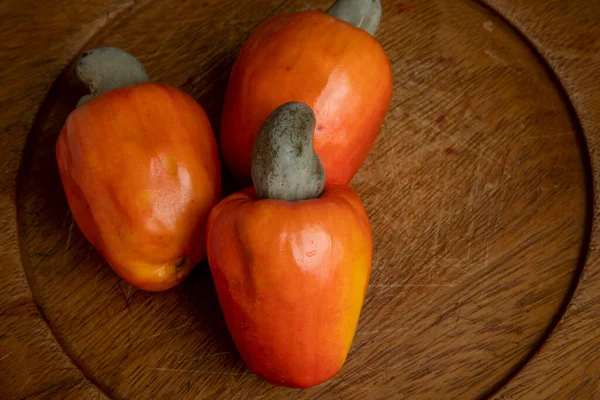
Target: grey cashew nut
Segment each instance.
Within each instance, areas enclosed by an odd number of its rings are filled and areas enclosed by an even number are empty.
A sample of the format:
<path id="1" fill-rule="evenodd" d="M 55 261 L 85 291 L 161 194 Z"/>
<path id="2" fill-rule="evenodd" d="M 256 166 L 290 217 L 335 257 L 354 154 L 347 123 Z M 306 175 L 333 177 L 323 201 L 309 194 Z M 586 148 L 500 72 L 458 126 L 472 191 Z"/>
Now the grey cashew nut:
<path id="1" fill-rule="evenodd" d="M 79 79 L 89 87 L 90 94 L 84 96 L 78 101 L 78 106 L 107 91 L 130 85 L 149 81 L 149 77 L 141 63 L 132 55 L 120 49 L 113 47 L 100 47 L 85 52 L 78 61 L 76 67 L 76 73 Z"/>
<path id="2" fill-rule="evenodd" d="M 291 102 L 283 105 L 274 110 L 261 127 L 253 148 L 251 172 L 254 185 L 259 198 L 279 199 L 289 201 L 295 201 L 315 198 L 320 196 L 324 187 L 326 174 L 320 159 L 313 149 L 313 139 L 316 120 L 314 112 L 308 105 L 298 102 Z"/>
<path id="3" fill-rule="evenodd" d="M 338 0 L 328 9 L 327 13 L 330 15 L 345 21 L 368 32 L 369 34 L 374 35 L 378 28 L 380 23 L 382 13 L 382 9 L 380 0 Z"/>

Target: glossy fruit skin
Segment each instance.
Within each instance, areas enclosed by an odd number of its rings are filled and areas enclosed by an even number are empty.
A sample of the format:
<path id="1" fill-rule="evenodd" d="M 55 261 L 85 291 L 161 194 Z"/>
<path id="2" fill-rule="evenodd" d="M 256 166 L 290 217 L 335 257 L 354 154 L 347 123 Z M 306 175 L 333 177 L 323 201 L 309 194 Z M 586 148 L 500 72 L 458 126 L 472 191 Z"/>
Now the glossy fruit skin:
<path id="1" fill-rule="evenodd" d="M 379 132 L 391 100 L 393 85 L 389 61 L 381 45 L 365 31 L 318 10 L 288 14 L 280 14 L 265 21 L 254 30 L 243 47 L 233 67 L 227 91 L 221 125 L 221 144 L 225 164 L 239 181 L 249 182 L 252 146 L 262 124 L 275 108 L 289 101 L 305 102 L 315 111 L 317 123 L 314 138 L 315 148 L 325 167 L 328 184 L 347 184 L 363 163 Z"/>
<path id="2" fill-rule="evenodd" d="M 207 246 L 209 263 L 228 328 L 244 361 L 254 373 L 274 384 L 304 388 L 326 381 L 338 372 L 345 360 L 353 339 L 371 272 L 372 240 L 369 220 L 358 195 L 347 186 L 329 186 L 318 199 L 289 202 L 278 200 L 257 200 L 254 189 L 247 189 L 229 196 L 216 206 L 209 216 Z"/>
<path id="3" fill-rule="evenodd" d="M 221 174 L 217 146 L 210 123 L 204 111 L 190 96 L 168 85 L 145 83 L 109 91 L 76 108 L 69 116 L 59 135 L 56 146 L 57 163 L 66 197 L 73 216 L 82 233 L 111 266 L 118 275 L 136 287 L 150 291 L 165 290 L 180 283 L 197 263 L 206 257 L 205 230 L 208 213 L 221 197 Z"/>

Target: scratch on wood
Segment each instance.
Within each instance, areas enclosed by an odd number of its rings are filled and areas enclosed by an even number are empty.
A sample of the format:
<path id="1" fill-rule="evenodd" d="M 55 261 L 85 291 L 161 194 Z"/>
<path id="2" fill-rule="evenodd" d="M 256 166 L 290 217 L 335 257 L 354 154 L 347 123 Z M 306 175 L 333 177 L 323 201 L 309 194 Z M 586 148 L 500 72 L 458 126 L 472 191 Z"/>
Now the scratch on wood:
<path id="1" fill-rule="evenodd" d="M 492 230 L 489 235 L 486 235 L 487 240 L 486 243 L 486 251 L 484 264 L 484 268 L 487 268 L 489 264 L 490 248 L 490 239 L 489 239 L 491 235 L 495 235 L 499 233 L 499 216 L 501 216 L 506 204 L 507 185 L 503 185 L 502 193 L 500 197 L 499 208 L 497 212 L 493 213 L 495 216 L 495 221 L 494 226 Z M 488 230 L 489 228 L 489 222 L 488 224 Z"/>
<path id="2" fill-rule="evenodd" d="M 88 248 L 88 251 L 86 257 L 86 261 L 90 259 L 89 258 L 93 249 L 93 246 L 90 244 Z"/>
<path id="3" fill-rule="evenodd" d="M 75 223 L 73 218 L 71 215 L 71 221 L 68 233 L 66 244 L 63 254 L 63 262 L 64 260 L 65 254 L 66 254 L 70 246 L 72 235 L 74 224 Z"/>
<path id="4" fill-rule="evenodd" d="M 416 233 L 413 229 L 414 223 L 414 212 L 410 212 L 410 217 L 406 219 L 410 227 L 410 231 L 413 235 L 413 239 L 410 243 L 410 252 L 412 253 L 417 243 Z M 412 179 L 411 182 L 409 191 L 410 201 L 409 199 L 410 205 L 410 210 L 413 211 L 414 209 L 415 196 L 414 195 L 414 190 L 416 179 Z M 416 160 L 417 167 L 422 164 L 423 152 L 423 147 L 420 147 L 417 154 L 417 162 Z"/>
<path id="5" fill-rule="evenodd" d="M 369 286 L 376 287 L 381 287 L 385 288 L 390 287 L 455 287 L 458 285 L 454 284 L 372 284 Z"/>
<path id="6" fill-rule="evenodd" d="M 445 196 L 442 196 L 442 204 L 438 208 L 435 219 L 435 226 L 436 226 L 433 245 L 431 249 L 432 253 L 432 265 L 428 268 L 428 272 L 429 278 L 431 281 L 433 272 L 437 269 L 440 258 L 438 254 L 439 240 L 440 227 L 444 208 Z M 439 176 L 440 178 L 439 169 L 439 163 L 436 167 L 436 182 L 439 182 Z M 446 184 L 444 184 L 444 193 L 446 190 Z"/>
<path id="7" fill-rule="evenodd" d="M 24 390 L 27 385 L 31 380 L 32 377 L 30 375 L 28 378 L 22 386 L 20 390 L 19 389 L 19 393 L 20 393 Z"/>
<path id="8" fill-rule="evenodd" d="M 464 260 L 460 258 L 452 257 L 444 257 L 445 260 L 451 263 L 454 263 L 460 265 L 467 265 L 469 264 L 463 262 Z M 416 258 L 411 258 L 412 261 L 422 263 L 426 263 L 430 261 L 430 259 L 415 257 Z"/>
<path id="9" fill-rule="evenodd" d="M 386 329 L 382 330 L 362 331 L 357 332 L 356 335 L 363 335 L 381 333 L 395 333 L 401 331 L 405 331 L 408 329 L 403 327 L 398 327 L 400 328 Z"/>
<path id="10" fill-rule="evenodd" d="M 475 209 L 474 204 L 474 200 L 476 195 L 478 184 L 478 180 L 480 169 L 480 165 L 478 162 L 476 171 L 475 182 L 471 185 L 471 189 L 469 194 L 468 207 L 468 211 L 470 216 L 469 233 L 469 241 L 467 251 L 466 261 L 467 265 L 471 265 L 471 255 L 472 247 L 474 239 L 474 232 L 475 216 L 474 211 Z"/>
<path id="11" fill-rule="evenodd" d="M 574 132 L 567 132 L 569 133 L 564 133 L 548 135 L 542 135 L 524 136 L 521 138 L 525 139 L 542 139 L 556 137 L 574 136 Z"/>
<path id="12" fill-rule="evenodd" d="M 508 62 L 499 56 L 495 54 L 495 53 L 488 49 L 484 49 L 484 53 L 488 55 L 494 61 L 499 65 L 506 67 L 508 67 L 510 66 Z"/>
<path id="13" fill-rule="evenodd" d="M 126 309 L 130 319 L 132 318 L 130 309 L 129 300 L 127 296 L 125 294 L 121 286 L 121 282 L 119 281 L 118 280 L 117 284 L 120 294 L 123 299 L 124 300 Z"/>
<path id="14" fill-rule="evenodd" d="M 495 63 L 503 67 L 507 68 L 516 73 L 520 75 L 522 74 L 522 72 L 511 65 L 510 62 L 499 56 L 490 50 L 488 49 L 484 49 L 484 53 L 488 55 Z"/>
<path id="15" fill-rule="evenodd" d="M 233 353 L 232 352 L 226 351 L 222 352 L 210 353 L 204 356 L 206 357 L 203 358 L 207 358 L 217 356 L 229 354 Z"/>
<path id="16" fill-rule="evenodd" d="M 459 304 L 457 315 L 454 327 L 453 333 L 456 334 L 457 326 L 458 328 L 460 318 L 460 314 L 462 309 L 463 303 Z"/>
<path id="17" fill-rule="evenodd" d="M 506 153 L 503 160 L 502 165 L 500 176 L 499 178 L 501 182 L 504 178 L 507 162 L 510 151 L 511 150 L 509 145 L 507 143 L 507 148 Z M 506 173 L 510 179 L 510 174 Z"/>
<path id="18" fill-rule="evenodd" d="M 185 353 L 178 351 L 168 351 L 171 353 L 182 355 L 186 356 L 185 359 L 190 360 L 201 360 L 203 359 L 230 354 L 232 353 L 228 351 L 211 353 L 206 354 L 199 357 L 189 357 L 187 353 Z"/>
<path id="19" fill-rule="evenodd" d="M 4 360 L 5 359 L 9 356 L 15 352 L 13 351 L 11 351 L 11 352 L 5 355 L 1 358 L 0 357 L 0 361 Z"/>
<path id="20" fill-rule="evenodd" d="M 413 222 L 413 216 L 414 204 L 413 206 L 414 198 L 414 185 L 415 179 L 413 179 L 409 188 L 409 194 L 410 198 L 409 203 L 409 218 L 404 218 L 405 224 L 405 232 L 409 234 L 413 238 L 410 242 L 410 248 L 411 254 L 415 243 L 417 234 L 412 230 Z M 394 226 L 392 222 L 392 226 Z"/>
<path id="21" fill-rule="evenodd" d="M 170 329 L 151 335 L 147 336 L 135 341 L 126 343 L 125 346 L 129 347 L 131 345 L 144 341 L 154 338 L 158 337 L 167 333 L 180 330 L 184 328 L 189 325 L 190 321 L 187 322 L 175 328 Z"/>
<path id="22" fill-rule="evenodd" d="M 221 371 L 222 372 L 212 371 L 200 370 L 190 369 L 186 369 L 166 368 L 146 368 L 153 371 L 177 372 L 198 373 L 203 374 L 226 375 L 231 375 L 242 376 L 245 374 L 243 373 L 237 373 Z"/>
<path id="23" fill-rule="evenodd" d="M 489 258 L 491 243 L 491 238 L 490 240 L 491 232 L 490 235 L 485 235 L 485 249 L 486 247 L 485 254 L 484 265 L 484 269 L 487 269 L 489 262 Z M 488 232 L 490 232 L 491 222 L 490 224 L 491 217 L 490 219 L 489 213 L 486 218 L 487 222 L 487 228 Z"/>
<path id="24" fill-rule="evenodd" d="M 127 308 L 129 307 L 129 303 L 127 297 L 126 297 L 124 292 L 121 286 L 121 280 L 117 281 L 117 285 L 119 292 L 120 296 L 123 300 L 125 303 Z"/>

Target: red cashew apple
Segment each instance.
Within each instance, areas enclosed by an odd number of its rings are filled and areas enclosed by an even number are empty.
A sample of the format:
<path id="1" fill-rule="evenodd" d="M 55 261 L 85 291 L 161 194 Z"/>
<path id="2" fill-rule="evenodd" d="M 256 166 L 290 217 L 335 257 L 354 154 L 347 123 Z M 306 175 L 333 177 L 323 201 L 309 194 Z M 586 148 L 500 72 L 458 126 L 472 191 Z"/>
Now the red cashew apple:
<path id="1" fill-rule="evenodd" d="M 254 142 L 262 124 L 275 108 L 287 102 L 301 101 L 313 108 L 316 115 L 316 130 L 314 136 L 314 145 L 327 173 L 327 183 L 347 184 L 362 165 L 379 132 L 391 100 L 393 85 L 389 61 L 382 47 L 373 36 L 379 24 L 382 9 L 379 0 L 338 0 L 327 13 L 316 11 L 281 14 L 266 20 L 253 31 L 243 47 L 233 67 L 227 89 L 220 134 L 223 158 L 228 168 L 239 181 L 249 182 L 251 171 L 251 156 Z"/>
<path id="2" fill-rule="evenodd" d="M 90 86 L 91 94 L 83 97 L 77 108 L 70 113 L 56 143 L 58 168 L 68 203 L 74 218 L 81 231 L 119 276 L 139 288 L 152 291 L 165 290 L 181 282 L 198 262 L 205 258 L 205 230 L 208 213 L 221 197 L 220 164 L 216 143 L 208 118 L 202 108 L 188 95 L 173 87 L 148 82 L 146 71 L 132 55 L 115 48 L 98 48 L 83 54 L 77 65 L 77 74 L 82 81 Z"/>
<path id="3" fill-rule="evenodd" d="M 238 192 L 226 198 L 211 211 L 208 222 L 207 245 L 209 263 L 228 328 L 242 357 L 251 370 L 261 377 L 275 384 L 304 388 L 326 381 L 338 372 L 344 363 L 352 343 L 371 272 L 372 240 L 369 220 L 359 197 L 350 187 L 339 185 L 325 185 L 325 172 L 312 144 L 316 118 L 310 107 L 302 103 L 288 103 L 275 110 L 264 124 L 254 145 L 252 175 L 255 187 Z"/>

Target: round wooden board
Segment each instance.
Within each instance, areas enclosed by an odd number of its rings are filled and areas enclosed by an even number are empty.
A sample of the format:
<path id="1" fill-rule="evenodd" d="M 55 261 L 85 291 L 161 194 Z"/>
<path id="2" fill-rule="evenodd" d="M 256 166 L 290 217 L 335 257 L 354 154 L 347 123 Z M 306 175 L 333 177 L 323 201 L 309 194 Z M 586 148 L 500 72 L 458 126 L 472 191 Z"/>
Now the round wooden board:
<path id="1" fill-rule="evenodd" d="M 0 393 L 2 398 L 87 398 L 108 396 L 115 399 L 270 398 L 470 398 L 491 395 L 504 385 L 531 359 L 563 315 L 584 265 L 592 227 L 591 165 L 578 118 L 558 79 L 526 39 L 492 10 L 473 1 L 384 1 L 384 18 L 377 36 L 391 59 L 396 90 L 388 116 L 370 156 L 352 184 L 361 195 L 371 219 L 375 243 L 372 279 L 353 347 L 342 371 L 332 381 L 304 391 L 275 387 L 259 380 L 244 367 L 227 332 L 206 263 L 200 264 L 182 286 L 157 294 L 139 291 L 118 278 L 81 235 L 68 210 L 55 164 L 54 145 L 62 124 L 81 93 L 69 66 L 57 72 L 86 49 L 101 45 L 120 46 L 138 57 L 154 79 L 183 89 L 205 107 L 217 132 L 228 74 L 240 46 L 254 25 L 279 12 L 327 8 L 328 1 L 177 2 L 167 8 L 151 2 L 76 5 L 69 3 L 31 16 L 33 20 L 48 16 L 71 44 L 54 69 L 54 76 L 37 78 L 40 85 L 54 82 L 43 102 L 20 95 L 18 103 L 39 109 L 35 121 L 13 134 L 19 114 L 2 113 L 8 163 L 2 179 L 15 193 L 2 198 L 0 213 L 9 233 L 1 241 L 4 270 L 0 298 Z M 2 95 L 2 106 L 9 105 L 10 95 Z M 19 15 L 7 1 L 8 15 Z M 38 64 L 49 59 L 41 53 Z"/>

